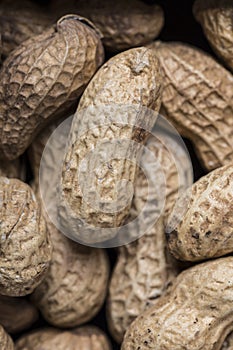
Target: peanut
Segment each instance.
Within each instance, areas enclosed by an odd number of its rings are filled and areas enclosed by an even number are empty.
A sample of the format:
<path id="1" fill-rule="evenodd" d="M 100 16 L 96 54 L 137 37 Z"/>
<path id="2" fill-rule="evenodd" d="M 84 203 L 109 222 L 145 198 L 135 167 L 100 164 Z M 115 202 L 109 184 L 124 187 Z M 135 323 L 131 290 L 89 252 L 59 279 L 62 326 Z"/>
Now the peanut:
<path id="1" fill-rule="evenodd" d="M 93 228 L 97 227 L 104 228 L 112 228 L 119 227 L 129 214 L 132 198 L 132 194 L 127 186 L 117 191 L 117 183 L 124 179 L 129 184 L 134 184 L 137 169 L 136 162 L 141 152 L 138 145 L 145 143 L 148 132 L 153 127 L 160 105 L 161 80 L 157 58 L 149 49 L 143 47 L 129 50 L 115 56 L 102 66 L 88 85 L 81 99 L 71 127 L 69 138 L 70 142 L 68 146 L 63 167 L 61 185 L 61 204 L 59 212 L 60 218 L 64 219 L 62 224 L 65 228 L 69 227 L 75 236 L 85 238 L 89 242 L 110 238 L 108 229 L 101 232 L 100 237 L 96 237 L 95 233 L 84 226 L 88 224 Z M 83 183 L 79 180 L 81 175 L 85 182 L 85 189 L 87 193 L 82 192 Z M 80 165 L 86 161 L 86 170 Z M 97 149 L 97 155 L 90 152 Z M 137 147 L 132 145 L 132 141 L 137 143 Z"/>
<path id="2" fill-rule="evenodd" d="M 29 328 L 38 318 L 38 312 L 36 308 L 25 298 L 16 298 L 4 296 L 0 296 L 0 324 L 4 327 L 6 331 L 13 334 L 18 333 Z"/>
<path id="3" fill-rule="evenodd" d="M 0 200 L 1 204 L 0 209 L 1 226 L 0 245 L 0 293 L 4 295 L 13 296 L 22 296 L 31 293 L 42 280 L 45 276 L 47 270 L 51 259 L 51 247 L 48 235 L 46 224 L 42 217 L 40 207 L 32 191 L 29 186 L 19 180 L 0 177 Z"/>
<path id="4" fill-rule="evenodd" d="M 233 206 L 233 165 L 227 165 L 213 171 L 196 182 L 190 190 L 191 196 L 186 212 L 181 221 L 173 232 L 168 237 L 169 250 L 176 258 L 191 261 L 197 261 L 222 256 L 233 251 L 233 220 L 232 216 Z"/>
<path id="5" fill-rule="evenodd" d="M 169 120 L 183 135 L 191 140 L 204 167 L 209 171 L 232 162 L 233 158 L 233 79 L 232 74 L 218 64 L 215 60 L 201 50 L 182 43 L 160 43 L 150 44 L 159 59 L 161 65 L 164 78 L 164 87 L 162 99 L 162 105 Z"/>
<path id="6" fill-rule="evenodd" d="M 131 48 L 144 45 L 150 42 L 158 36 L 164 24 L 164 16 L 162 8 L 156 4 L 150 4 L 150 5 L 138 0 L 122 0 L 114 1 L 102 0 L 101 2 L 97 0 L 70 0 L 65 3 L 61 0 L 52 1 L 52 13 L 58 13 L 60 17 L 66 13 L 77 13 L 91 20 L 99 28 L 103 35 L 103 44 L 107 50 L 113 52 L 122 51 Z"/>
<path id="7" fill-rule="evenodd" d="M 0 129 L 1 133 L 0 152 L 0 158 L 14 159 L 24 152 L 36 134 L 50 121 L 59 117 L 75 106 L 78 98 L 92 76 L 103 61 L 103 50 L 99 36 L 92 25 L 85 19 L 75 15 L 67 15 L 59 20 L 56 25 L 48 29 L 41 34 L 33 37 L 20 45 L 4 62 L 0 74 Z"/>
<path id="8" fill-rule="evenodd" d="M 194 4 L 193 11 L 195 16 L 197 20 L 201 25 L 203 29 L 205 35 L 213 49 L 216 53 L 223 61 L 230 70 L 233 71 L 233 24 L 232 20 L 233 14 L 233 5 L 231 0 L 208 0 L 206 1 L 196 0 Z"/>
<path id="9" fill-rule="evenodd" d="M 226 337 L 233 329 L 233 314 L 232 310 L 233 294 L 233 282 L 232 278 L 233 274 L 233 257 L 227 257 L 203 263 L 195 266 L 184 271 L 175 279 L 172 287 L 148 310 L 140 315 L 132 324 L 129 328 L 123 341 L 122 350 L 144 349 L 179 350 L 183 349 L 196 350 L 216 350 L 220 349 Z"/>
<path id="10" fill-rule="evenodd" d="M 43 347 L 43 350 L 111 350 L 110 344 L 105 334 L 100 330 L 96 327 L 91 326 L 87 326 L 68 331 L 63 331 L 53 328 L 46 328 L 32 332 L 21 337 L 16 343 L 16 350 L 41 350 Z"/>
<path id="11" fill-rule="evenodd" d="M 13 350 L 15 349 L 14 346 L 13 342 L 9 335 L 5 332 L 4 328 L 0 325 L 0 348 L 3 350 Z"/>

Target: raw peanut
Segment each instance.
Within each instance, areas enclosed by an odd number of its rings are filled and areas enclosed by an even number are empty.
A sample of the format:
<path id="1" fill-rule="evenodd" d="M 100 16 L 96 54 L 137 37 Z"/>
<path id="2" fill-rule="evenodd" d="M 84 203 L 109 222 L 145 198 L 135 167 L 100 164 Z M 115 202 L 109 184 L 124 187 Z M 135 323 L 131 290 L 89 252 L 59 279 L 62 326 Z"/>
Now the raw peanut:
<path id="1" fill-rule="evenodd" d="M 4 296 L 0 296 L 0 324 L 4 327 L 7 332 L 12 333 L 18 333 L 29 328 L 38 318 L 38 312 L 36 308 L 25 298 L 16 298 Z"/>
<path id="2" fill-rule="evenodd" d="M 150 42 L 158 36 L 164 24 L 164 16 L 162 8 L 156 4 L 146 4 L 139 0 L 120 0 L 116 1 L 102 0 L 101 2 L 97 0 L 71 0 L 65 2 L 61 0 L 60 2 L 56 0 L 52 2 L 52 13 L 57 13 L 62 16 L 66 13 L 77 13 L 90 19 L 99 28 L 103 35 L 103 43 L 107 50 L 114 52 L 121 51 L 138 46 L 144 45 Z"/>
<path id="3" fill-rule="evenodd" d="M 51 247 L 48 235 L 46 224 L 42 217 L 40 207 L 32 191 L 29 186 L 17 179 L 9 179 L 4 177 L 0 177 L 0 221 L 1 225 L 0 246 L 0 293 L 4 295 L 13 296 L 22 296 L 31 293 L 42 280 L 45 276 L 47 270 L 51 259 Z"/>
<path id="4" fill-rule="evenodd" d="M 161 217 L 156 223 L 154 212 L 156 208 L 150 205 L 135 229 L 135 238 L 140 233 L 145 235 L 136 241 L 127 245 L 120 247 L 117 263 L 113 272 L 109 289 L 108 308 L 108 320 L 109 328 L 116 341 L 120 343 L 123 339 L 124 333 L 135 318 L 143 311 L 152 305 L 161 295 L 174 277 L 178 272 L 178 266 L 176 261 L 170 255 L 167 251 L 165 233 L 164 218 L 168 217 L 172 211 L 178 196 L 179 186 L 182 190 L 182 184 L 179 184 L 178 174 L 175 162 L 167 147 L 169 141 L 169 136 L 160 134 L 165 144 L 162 143 L 157 137 L 151 136 L 146 143 L 146 148 L 152 152 L 156 161 L 160 163 L 166 180 L 166 197 L 165 212 L 161 213 Z M 152 200 L 160 201 L 159 195 L 154 188 L 154 194 L 148 187 L 148 182 L 144 173 L 139 170 L 135 185 L 135 192 L 130 214 L 132 219 L 140 214 L 147 201 Z M 149 164 L 150 160 L 148 153 L 142 155 L 142 164 Z M 178 145 L 174 145 L 173 150 L 176 150 L 177 154 L 181 154 Z M 146 233 L 145 227 L 150 227 Z M 186 167 L 185 160 L 182 165 Z"/>
<path id="5" fill-rule="evenodd" d="M 12 340 L 9 335 L 5 332 L 4 328 L 0 325 L 0 349 L 5 350 L 14 350 L 15 348 Z"/>
<path id="6" fill-rule="evenodd" d="M 221 350 L 233 350 L 233 333 L 229 333 L 231 334 L 228 336 L 224 342 L 222 348 L 221 346 Z"/>
<path id="7" fill-rule="evenodd" d="M 75 15 L 67 15 L 59 20 L 56 25 L 48 29 L 41 34 L 33 37 L 20 45 L 4 62 L 0 74 L 0 129 L 1 135 L 0 158 L 14 159 L 24 152 L 36 134 L 52 120 L 64 114 L 69 110 L 75 107 L 78 98 L 92 76 L 103 61 L 103 48 L 99 36 L 92 25 L 85 19 Z"/>
<path id="8" fill-rule="evenodd" d="M 202 51 L 186 44 L 172 43 L 156 43 L 149 46 L 153 49 L 160 61 L 164 77 L 163 105 L 167 117 L 179 131 L 182 131 L 182 135 L 188 138 L 192 141 L 197 153 L 205 168 L 210 171 L 223 165 L 229 164 L 233 160 L 233 77 L 230 72 L 223 68 L 212 58 Z"/>
<path id="9" fill-rule="evenodd" d="M 28 334 L 22 336 L 16 343 L 16 350 L 43 350 L 64 350 L 111 350 L 110 344 L 105 334 L 101 330 L 96 327 L 92 326 L 87 326 L 79 328 L 69 331 L 63 331 L 53 328 L 45 328 L 40 330 L 34 331 Z"/>
<path id="10" fill-rule="evenodd" d="M 6 1 L 0 1 L 0 32 L 2 39 L 2 53 L 4 56 L 8 56 L 12 50 L 13 50 L 24 41 L 34 35 L 40 34 L 47 27 L 52 24 L 52 19 L 46 14 L 45 10 L 31 1 L 24 0 L 19 2 L 14 0 Z"/>
<path id="11" fill-rule="evenodd" d="M 194 350 L 220 350 L 226 336 L 233 330 L 233 314 L 232 310 L 233 294 L 233 257 L 228 257 L 211 261 L 197 265 L 184 271 L 175 279 L 172 287 L 149 309 L 138 317 L 132 324 L 127 331 L 121 349 L 124 350 L 150 349 L 163 350 L 179 350 L 183 349 Z"/>
<path id="12" fill-rule="evenodd" d="M 104 250 L 82 246 L 68 239 L 62 234 L 47 220 L 53 245 L 53 253 L 51 265 L 45 278 L 41 284 L 35 290 L 32 297 L 33 302 L 37 305 L 46 320 L 52 325 L 65 328 L 77 326 L 86 322 L 93 318 L 100 309 L 105 299 L 107 289 L 109 270 L 109 266 L 107 257 Z"/>
<path id="13" fill-rule="evenodd" d="M 232 22 L 233 14 L 233 4 L 231 0 L 208 0 L 206 1 L 196 0 L 194 4 L 193 12 L 197 20 L 201 25 L 203 29 L 204 33 L 213 49 L 219 57 L 223 60 L 227 67 L 229 67 L 233 72 L 233 20 Z"/>
<path id="14" fill-rule="evenodd" d="M 67 150 L 63 167 L 61 186 L 61 199 L 60 216 L 64 219 L 64 227 L 70 226 L 75 234 L 87 237 L 89 241 L 98 239 L 93 232 L 83 227 L 88 223 L 91 227 L 110 228 L 120 227 L 129 213 L 132 199 L 132 194 L 129 189 L 129 184 L 134 184 L 137 167 L 136 162 L 141 153 L 139 145 L 145 143 L 147 134 L 152 128 L 157 117 L 157 113 L 160 107 L 161 83 L 160 72 L 157 59 L 151 50 L 143 47 L 129 50 L 115 56 L 101 67 L 89 84 L 82 97 L 73 120 L 69 137 L 70 142 Z M 103 230 L 100 235 L 100 241 L 109 238 L 109 230 Z M 116 186 L 124 180 L 128 185 L 122 185 L 120 189 Z M 80 179 L 80 175 L 85 181 L 84 194 L 81 188 L 84 184 Z M 86 169 L 81 165 L 84 160 Z"/>
<path id="15" fill-rule="evenodd" d="M 222 256 L 233 251 L 233 219 L 232 215 L 233 209 L 233 165 L 229 165 L 217 169 L 202 178 L 194 184 L 190 190 L 191 194 L 187 209 L 181 221 L 176 228 L 168 237 L 169 250 L 177 259 L 192 261 L 197 261 Z"/>
<path id="16" fill-rule="evenodd" d="M 13 178 L 17 178 L 23 181 L 25 180 L 26 176 L 26 171 L 25 162 L 22 160 L 18 158 L 12 161 L 4 160 L 5 161 L 0 161 L 0 176 L 4 177 Z"/>

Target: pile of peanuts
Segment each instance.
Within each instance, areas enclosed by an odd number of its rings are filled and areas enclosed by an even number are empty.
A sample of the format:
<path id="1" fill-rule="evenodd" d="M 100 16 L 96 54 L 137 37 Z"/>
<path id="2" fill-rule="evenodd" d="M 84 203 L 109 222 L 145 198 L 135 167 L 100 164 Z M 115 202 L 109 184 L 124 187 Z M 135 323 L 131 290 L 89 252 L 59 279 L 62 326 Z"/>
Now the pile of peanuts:
<path id="1" fill-rule="evenodd" d="M 166 26 L 166 13 L 156 1 L 130 0 L 51 0 L 47 2 L 0 0 L 0 47 L 1 57 L 0 82 L 0 350 L 221 350 L 233 350 L 233 74 L 233 0 L 197 0 L 191 5 L 192 17 L 209 46 L 207 52 L 185 42 L 161 40 L 161 32 Z M 153 135 L 159 115 L 176 130 L 193 151 L 195 166 L 204 176 L 195 176 L 195 182 L 187 184 L 181 179 L 177 160 L 184 174 L 190 170 L 190 160 L 182 154 L 179 144 L 168 133 L 164 143 Z M 159 170 L 153 172 L 154 186 L 149 185 L 146 173 L 138 164 L 151 164 L 151 154 L 160 165 L 165 187 L 158 190 L 161 178 Z M 71 124 L 63 145 L 62 138 L 57 138 L 55 143 L 50 142 L 52 134 L 72 116 Z M 123 226 L 131 223 L 129 232 L 117 236 Z M 53 214 L 59 219 L 59 225 L 52 220 Z M 61 164 L 57 164 L 61 151 L 63 155 Z M 155 221 L 152 213 L 159 211 Z M 43 194 L 47 197 L 45 204 Z"/>

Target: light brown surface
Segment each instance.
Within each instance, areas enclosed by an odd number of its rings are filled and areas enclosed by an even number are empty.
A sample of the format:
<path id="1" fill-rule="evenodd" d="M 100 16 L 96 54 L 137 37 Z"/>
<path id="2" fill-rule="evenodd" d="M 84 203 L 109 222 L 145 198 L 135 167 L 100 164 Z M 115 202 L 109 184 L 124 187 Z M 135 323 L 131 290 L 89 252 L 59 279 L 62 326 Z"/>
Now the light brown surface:
<path id="1" fill-rule="evenodd" d="M 156 138 L 151 136 L 146 143 L 146 148 L 152 152 L 155 158 L 154 160 L 160 163 L 166 178 L 166 201 L 165 212 L 156 223 L 154 216 L 157 208 L 152 205 L 145 212 L 135 228 L 135 237 L 144 233 L 145 227 L 149 227 L 148 231 L 140 238 L 136 241 L 125 246 L 120 247 L 118 251 L 118 259 L 112 275 L 109 291 L 108 304 L 108 321 L 109 327 L 114 338 L 120 343 L 123 339 L 124 333 L 135 318 L 146 309 L 155 303 L 178 272 L 177 262 L 168 254 L 166 244 L 164 218 L 170 214 L 177 199 L 178 191 L 180 185 L 178 181 L 178 175 L 175 163 L 165 144 L 163 144 Z M 135 193 L 131 210 L 131 219 L 140 214 L 147 201 L 161 200 L 158 193 L 150 191 L 150 195 L 148 197 L 148 182 L 143 172 L 139 170 L 135 185 Z M 144 160 L 143 163 L 147 165 L 150 161 L 146 152 L 142 156 Z M 153 176 L 159 176 L 158 173 Z"/>
<path id="2" fill-rule="evenodd" d="M 19 180 L 0 177 L 0 198 L 1 202 L 0 211 L 1 224 L 0 247 L 1 254 L 0 257 L 0 293 L 4 295 L 13 296 L 22 296 L 31 293 L 42 280 L 45 276 L 47 270 L 51 259 L 51 247 L 48 235 L 46 223 L 42 217 L 40 207 L 32 191 L 29 186 Z"/>
<path id="3" fill-rule="evenodd" d="M 110 344 L 105 334 L 100 330 L 96 327 L 92 326 L 87 326 L 68 331 L 63 331 L 53 328 L 47 328 L 27 334 L 21 337 L 16 343 L 16 350 L 82 350 L 111 350 Z"/>
<path id="4" fill-rule="evenodd" d="M 194 6 L 193 11 L 195 16 L 197 20 L 201 25 L 203 29 L 205 35 L 213 49 L 216 53 L 230 70 L 233 71 L 233 8 L 233 2 L 230 0 L 196 0 Z"/>
<path id="5" fill-rule="evenodd" d="M 163 350 L 179 350 L 183 349 L 194 350 L 219 350 L 228 334 L 232 331 L 233 327 L 232 297 L 233 293 L 233 257 L 228 257 L 211 261 L 197 265 L 182 272 L 174 281 L 173 287 L 169 289 L 168 293 L 160 298 L 155 305 L 138 317 L 129 328 L 124 339 L 122 350 L 146 350 L 150 349 Z"/>
<path id="6" fill-rule="evenodd" d="M 176 257 L 181 260 L 196 261 L 222 256 L 233 251 L 233 219 L 232 215 L 233 209 L 233 165 L 229 165 L 215 170 L 203 177 L 192 186 L 191 190 L 191 197 L 185 214 L 182 220 L 173 232 L 168 237 L 168 243 L 170 252 Z"/>
<path id="7" fill-rule="evenodd" d="M 127 216 L 130 209 L 132 198 L 129 188 L 125 185 L 117 191 L 116 186 L 124 179 L 124 183 L 134 185 L 137 167 L 135 162 L 140 154 L 139 145 L 145 143 L 147 134 L 143 129 L 151 130 L 157 117 L 157 112 L 160 107 L 161 85 L 161 77 L 157 59 L 149 49 L 143 47 L 129 50 L 115 56 L 103 65 L 91 81 L 83 94 L 73 120 L 69 137 L 70 143 L 67 149 L 62 174 L 61 189 L 62 195 L 61 200 L 60 217 L 68 216 L 70 220 L 64 220 L 64 227 L 69 224 L 77 234 L 82 234 L 86 223 L 93 227 L 110 228 L 120 226 Z M 80 164 L 88 155 L 86 170 Z M 85 182 L 85 194 L 82 188 L 81 175 Z M 105 229 L 106 237 L 100 236 L 100 240 L 110 238 Z M 90 232 L 90 241 L 94 237 L 94 233 Z M 97 154 L 90 153 L 93 149 Z M 89 235 L 88 229 L 85 234 Z"/>
<path id="8" fill-rule="evenodd" d="M 162 101 L 165 114 L 172 123 L 183 135 L 191 140 L 196 150 L 197 154 L 205 168 L 209 171 L 221 166 L 233 162 L 233 77 L 230 72 L 225 69 L 212 58 L 201 50 L 182 43 L 162 43 L 158 42 L 151 45 L 150 46 L 158 57 L 161 65 L 164 77 L 164 87 Z"/>
<path id="9" fill-rule="evenodd" d="M 3 350 L 14 350 L 15 348 L 12 340 L 9 335 L 5 332 L 4 328 L 0 325 L 0 349 Z"/>
<path id="10" fill-rule="evenodd" d="M 62 0 L 55 0 L 51 2 L 51 14 L 57 13 L 59 16 L 68 13 L 77 13 L 88 18 L 99 28 L 103 35 L 103 43 L 106 49 L 113 52 L 122 51 L 131 48 L 144 45 L 148 43 L 158 36 L 164 24 L 164 16 L 162 8 L 156 4 L 147 4 L 139 0 L 120 0 L 116 1 L 112 0 L 102 0 L 101 2 L 97 0 L 69 0 L 65 2 Z"/>
<path id="11" fill-rule="evenodd" d="M 0 0 L 0 32 L 2 39 L 2 52 L 3 56 L 8 56 L 12 50 L 13 50 L 24 41 L 33 36 L 41 33 L 47 27 L 52 24 L 52 18 L 48 17 L 48 12 L 46 9 L 39 6 L 31 1 L 24 0 L 18 1 L 10 0 L 8 1 L 4 0 Z"/>
<path id="12" fill-rule="evenodd" d="M 82 324 L 92 319 L 101 308 L 106 296 L 109 273 L 109 264 L 107 256 L 104 250 L 100 249 L 96 249 L 80 245 L 67 238 L 55 228 L 47 219 L 47 221 L 53 245 L 53 253 L 51 265 L 45 278 L 32 295 L 32 300 L 38 307 L 47 321 L 52 325 L 65 328 L 72 327 Z"/>
<path id="13" fill-rule="evenodd" d="M 41 34 L 30 39 L 23 43 L 4 61 L 0 76 L 1 83 L 0 88 L 0 126 L 1 140 L 0 147 L 1 151 L 0 158 L 14 159 L 24 152 L 31 142 L 34 136 L 52 119 L 57 118 L 76 106 L 78 98 L 92 76 L 103 61 L 103 49 L 99 36 L 91 24 L 84 19 L 74 15 L 69 15 L 62 18 L 52 27 Z"/>
<path id="14" fill-rule="evenodd" d="M 36 308 L 25 298 L 17 298 L 4 296 L 0 296 L 0 324 L 4 327 L 6 331 L 13 334 L 18 333 L 29 328 L 38 318 L 38 312 Z"/>

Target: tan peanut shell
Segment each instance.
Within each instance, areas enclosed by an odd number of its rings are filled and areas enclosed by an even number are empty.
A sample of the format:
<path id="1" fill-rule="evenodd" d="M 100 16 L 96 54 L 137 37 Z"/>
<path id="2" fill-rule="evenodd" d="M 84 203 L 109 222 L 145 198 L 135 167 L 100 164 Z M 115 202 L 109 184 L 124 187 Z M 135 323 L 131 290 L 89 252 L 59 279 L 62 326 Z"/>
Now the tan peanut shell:
<path id="1" fill-rule="evenodd" d="M 0 349 L 5 350 L 14 350 L 15 348 L 13 342 L 11 338 L 6 332 L 2 326 L 0 324 Z"/>
<path id="2" fill-rule="evenodd" d="M 22 296 L 31 293 L 42 280 L 45 276 L 47 270 L 51 259 L 51 246 L 45 221 L 42 216 L 40 206 L 36 200 L 35 196 L 29 186 L 17 179 L 9 179 L 4 177 L 0 177 L 0 220 L 1 224 L 0 247 L 0 293 L 4 295 L 13 296 Z"/>
<path id="3" fill-rule="evenodd" d="M 136 162 L 140 154 L 139 145 L 145 143 L 147 134 L 151 129 L 157 117 L 157 113 L 160 107 L 161 85 L 161 77 L 157 59 L 151 50 L 143 47 L 126 51 L 115 56 L 102 66 L 91 81 L 83 94 L 73 120 L 69 137 L 70 142 L 66 152 L 62 175 L 61 188 L 62 195 L 61 200 L 60 216 L 64 218 L 64 213 L 68 213 L 69 223 L 74 225 L 74 230 L 80 232 L 86 223 L 93 227 L 110 228 L 120 226 L 127 216 L 130 209 L 132 197 L 126 185 L 118 189 L 117 185 L 124 179 L 127 184 L 134 184 L 137 169 Z M 82 188 L 84 184 L 81 180 L 81 175 L 85 182 L 85 189 L 88 193 L 83 193 Z M 86 170 L 81 166 L 82 161 L 86 161 Z M 110 238 L 107 229 L 106 237 L 103 236 L 99 239 Z M 66 219 L 64 226 L 68 224 Z"/>
<path id="4" fill-rule="evenodd" d="M 233 209 L 233 164 L 216 169 L 196 182 L 189 191 L 191 191 L 191 196 L 185 213 L 181 221 L 173 232 L 168 237 L 169 250 L 177 259 L 192 261 L 197 261 L 222 256 L 233 251 L 233 219 L 232 215 Z"/>
<path id="5" fill-rule="evenodd" d="M 32 295 L 32 299 L 41 312 L 44 318 L 51 324 L 55 326 L 64 328 L 77 326 L 86 322 L 92 319 L 100 309 L 105 299 L 107 290 L 109 271 L 109 263 L 105 251 L 80 245 L 67 238 L 55 228 L 47 219 L 53 245 L 53 254 L 51 264 L 44 280 L 36 289 Z"/>
<path id="6" fill-rule="evenodd" d="M 164 78 L 163 82 L 164 86 L 162 101 L 162 105 L 169 120 L 183 135 L 192 141 L 197 153 L 205 168 L 210 171 L 223 165 L 229 164 L 233 159 L 233 76 L 212 58 L 201 50 L 182 43 L 159 43 L 161 42 L 150 45 L 159 59 L 162 69 Z"/>
<path id="7" fill-rule="evenodd" d="M 24 41 L 34 35 L 40 34 L 47 27 L 52 24 L 52 19 L 47 15 L 47 11 L 31 1 L 24 0 L 20 1 L 16 1 L 12 0 L 8 1 L 2 0 L 0 3 L 0 32 L 2 40 L 2 52 L 3 56 L 7 57 L 10 53 L 13 50 Z"/>
<path id="8" fill-rule="evenodd" d="M 203 29 L 205 35 L 213 49 L 216 53 L 230 70 L 233 71 L 233 20 L 232 22 L 233 14 L 233 4 L 231 0 L 196 0 L 194 4 L 193 12 L 197 20 L 201 25 Z"/>
<path id="9" fill-rule="evenodd" d="M 132 324 L 127 331 L 122 345 L 121 350 L 144 350 L 148 349 L 165 350 L 179 350 L 183 349 L 194 350 L 220 350 L 226 337 L 233 329 L 232 295 L 233 285 L 233 257 L 227 257 L 200 264 L 188 269 L 183 272 L 175 279 L 172 287 L 149 309 L 138 317 Z"/>
<path id="10" fill-rule="evenodd" d="M 43 350 L 64 350 L 111 350 L 111 347 L 106 335 L 102 331 L 96 327 L 92 326 L 83 327 L 68 331 L 64 331 L 53 328 L 46 328 L 39 330 L 34 331 L 30 333 L 23 335 L 16 343 L 16 350 Z"/>
<path id="11" fill-rule="evenodd" d="M 0 324 L 4 327 L 6 331 L 13 334 L 18 333 L 29 328 L 38 318 L 38 312 L 34 305 L 25 298 L 19 298 L 3 296 L 1 294 L 0 299 Z"/>
<path id="12" fill-rule="evenodd" d="M 24 152 L 36 134 L 51 120 L 63 115 L 77 104 L 77 100 L 92 76 L 103 61 L 103 50 L 99 35 L 88 21 L 75 15 L 67 15 L 59 20 L 56 24 L 37 36 L 33 37 L 20 45 L 4 62 L 0 74 L 1 85 L 0 90 L 0 129 L 1 133 L 0 152 L 0 158 L 14 159 Z"/>
<path id="13" fill-rule="evenodd" d="M 59 15 L 63 15 L 66 13 L 77 13 L 89 19 L 99 28 L 103 35 L 103 44 L 107 50 L 113 52 L 122 51 L 131 48 L 144 45 L 150 42 L 158 36 L 164 24 L 164 16 L 162 8 L 156 4 L 147 4 L 139 0 L 120 0 L 116 1 L 112 0 L 102 0 L 101 2 L 97 0 L 80 0 L 60 1 L 52 1 L 52 13 L 59 13 Z"/>
<path id="14" fill-rule="evenodd" d="M 154 153 L 155 161 L 160 163 L 166 178 L 166 196 L 165 213 L 160 213 L 161 217 L 155 222 L 151 222 L 154 215 L 152 211 L 157 210 L 150 205 L 135 229 L 135 237 L 139 231 L 142 236 L 145 226 L 145 222 L 150 222 L 149 230 L 144 235 L 134 242 L 124 246 L 121 246 L 118 250 L 118 259 L 115 268 L 113 272 L 109 289 L 108 306 L 108 324 L 114 338 L 120 343 L 123 339 L 124 334 L 129 326 L 135 318 L 147 308 L 151 306 L 163 293 L 167 286 L 178 272 L 178 267 L 176 262 L 169 254 L 167 250 L 166 243 L 164 217 L 167 217 L 171 212 L 176 201 L 179 187 L 178 174 L 174 161 L 165 144 L 161 143 L 158 138 L 151 136 L 146 143 L 146 148 Z M 147 179 L 143 172 L 139 171 L 135 184 L 135 192 L 131 210 L 131 218 L 136 217 L 142 210 L 147 200 L 159 200 L 160 193 L 152 192 L 148 187 Z M 148 164 L 150 160 L 147 153 L 143 153 L 144 163 Z"/>

